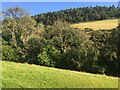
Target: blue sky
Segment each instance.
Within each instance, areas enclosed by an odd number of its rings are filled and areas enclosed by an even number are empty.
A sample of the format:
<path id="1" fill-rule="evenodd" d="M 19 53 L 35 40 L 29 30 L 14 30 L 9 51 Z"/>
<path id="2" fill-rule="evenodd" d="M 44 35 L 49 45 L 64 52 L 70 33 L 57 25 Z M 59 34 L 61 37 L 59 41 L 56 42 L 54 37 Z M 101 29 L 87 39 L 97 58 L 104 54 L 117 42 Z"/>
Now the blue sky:
<path id="1" fill-rule="evenodd" d="M 2 5 L 2 10 L 6 10 L 10 7 L 20 6 L 21 7 L 27 10 L 29 10 L 30 14 L 30 15 L 34 15 L 42 13 L 51 12 L 49 11 L 53 12 L 51 11 L 56 11 L 72 8 L 80 7 L 93 6 L 97 6 L 95 5 L 102 6 L 109 6 L 113 5 L 118 6 L 118 3 L 116 2 L 3 2 Z"/>

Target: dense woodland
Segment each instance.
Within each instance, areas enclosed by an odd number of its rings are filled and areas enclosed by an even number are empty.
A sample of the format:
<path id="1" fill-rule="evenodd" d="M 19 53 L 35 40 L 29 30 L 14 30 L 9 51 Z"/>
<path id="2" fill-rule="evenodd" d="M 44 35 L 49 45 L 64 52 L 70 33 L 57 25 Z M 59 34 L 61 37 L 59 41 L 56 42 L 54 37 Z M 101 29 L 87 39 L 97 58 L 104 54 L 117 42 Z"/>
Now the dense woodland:
<path id="1" fill-rule="evenodd" d="M 86 28 L 85 30 L 81 30 L 74 28 L 70 27 L 71 23 L 99 20 L 107 19 L 116 18 L 120 15 L 117 8 L 113 6 L 109 7 L 103 7 L 95 6 L 97 7 L 92 7 L 78 8 L 63 10 L 56 12 L 49 12 L 45 14 L 39 14 L 35 16 L 29 16 L 27 12 L 25 10 L 18 7 L 14 8 L 10 8 L 6 11 L 3 12 L 4 16 L 4 18 L 2 22 L 2 52 L 2 59 L 6 61 L 12 61 L 21 63 L 25 63 L 41 65 L 50 67 L 54 67 L 63 69 L 67 69 L 71 70 L 88 72 L 93 73 L 105 74 L 115 76 L 120 76 L 120 69 L 118 65 L 119 64 L 120 64 L 120 31 L 120 26 L 117 27 L 111 30 L 99 30 L 95 31 L 91 29 Z"/>
<path id="2" fill-rule="evenodd" d="M 51 25 L 57 20 L 68 21 L 66 22 L 72 23 L 76 23 L 88 21 L 101 20 L 109 19 L 118 18 L 120 15 L 119 8 L 114 6 L 114 5 L 109 7 L 103 6 L 105 7 L 98 6 L 94 7 L 90 7 L 74 8 L 68 9 L 54 12 L 50 12 L 41 14 L 39 14 L 32 17 L 39 23 L 41 22 L 42 23 L 45 25 Z"/>

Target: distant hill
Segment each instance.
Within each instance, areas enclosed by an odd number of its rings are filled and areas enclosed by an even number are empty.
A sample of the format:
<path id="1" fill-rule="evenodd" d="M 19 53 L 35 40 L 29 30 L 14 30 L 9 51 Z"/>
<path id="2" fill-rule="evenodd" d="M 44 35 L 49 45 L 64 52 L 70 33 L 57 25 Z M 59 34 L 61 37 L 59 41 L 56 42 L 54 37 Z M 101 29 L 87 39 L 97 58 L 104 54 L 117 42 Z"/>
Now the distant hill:
<path id="1" fill-rule="evenodd" d="M 1 61 L 3 67 L 2 68 L 2 76 L 3 74 L 2 83 L 2 88 L 118 88 L 118 80 L 117 78 L 103 75 L 95 74 L 91 74 L 82 72 L 78 72 L 67 70 L 57 69 L 48 67 L 33 65 L 24 64 L 16 63 L 11 62 Z"/>
<path id="2" fill-rule="evenodd" d="M 75 28 L 82 29 L 82 30 L 86 28 L 90 28 L 96 30 L 104 29 L 109 30 L 117 27 L 118 25 L 118 19 L 113 19 L 109 20 L 104 20 L 100 21 L 88 22 L 81 23 L 75 24 L 70 25 Z"/>
<path id="3" fill-rule="evenodd" d="M 105 7 L 99 6 L 95 6 L 97 7 L 90 7 L 74 8 L 68 9 L 54 12 L 50 12 L 41 14 L 38 14 L 32 17 L 39 23 L 43 23 L 45 25 L 52 25 L 54 22 L 55 21 L 60 19 L 64 21 L 66 21 L 70 23 L 76 23 L 88 21 L 102 20 L 111 19 L 119 18 L 120 15 L 119 8 L 114 6 L 107 7 L 103 6 Z"/>

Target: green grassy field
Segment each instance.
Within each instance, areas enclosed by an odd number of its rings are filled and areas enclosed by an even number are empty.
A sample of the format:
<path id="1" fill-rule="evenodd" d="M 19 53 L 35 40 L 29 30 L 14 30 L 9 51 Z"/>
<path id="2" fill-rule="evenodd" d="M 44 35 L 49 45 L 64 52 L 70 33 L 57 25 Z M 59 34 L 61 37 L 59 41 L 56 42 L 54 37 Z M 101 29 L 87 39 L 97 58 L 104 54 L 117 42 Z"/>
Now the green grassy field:
<path id="1" fill-rule="evenodd" d="M 2 63 L 2 71 L 3 75 L 2 82 L 3 80 L 2 87 L 5 88 L 117 88 L 118 86 L 118 78 L 107 76 L 105 75 L 91 74 L 83 72 L 78 72 L 67 70 L 57 69 L 48 67 L 33 65 L 24 64 L 9 62 L 1 61 L 0 63 Z"/>
<path id="2" fill-rule="evenodd" d="M 82 29 L 82 30 L 86 28 L 91 28 L 95 30 L 103 29 L 107 29 L 105 30 L 116 28 L 118 25 L 118 19 L 114 19 L 110 20 L 104 20 L 100 21 L 88 22 L 81 23 L 75 24 L 70 25 L 75 28 Z"/>

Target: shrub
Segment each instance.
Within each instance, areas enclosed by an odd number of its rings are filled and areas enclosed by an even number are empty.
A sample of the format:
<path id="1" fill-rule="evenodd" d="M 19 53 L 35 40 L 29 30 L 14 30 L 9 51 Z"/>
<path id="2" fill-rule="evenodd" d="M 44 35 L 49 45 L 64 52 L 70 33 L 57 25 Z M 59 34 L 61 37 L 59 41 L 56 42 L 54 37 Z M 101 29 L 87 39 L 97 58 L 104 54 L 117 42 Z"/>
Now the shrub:
<path id="1" fill-rule="evenodd" d="M 14 49 L 10 46 L 6 45 L 2 45 L 2 60 L 9 61 L 13 61 L 18 62 L 18 56 L 15 49 Z"/>
<path id="2" fill-rule="evenodd" d="M 58 57 L 59 59 L 59 55 L 60 53 L 58 49 L 57 49 L 52 45 L 48 45 L 44 46 L 44 47 L 41 53 L 39 54 L 38 55 L 38 60 L 40 65 L 51 66 L 53 67 L 56 66 L 57 62 Z"/>

